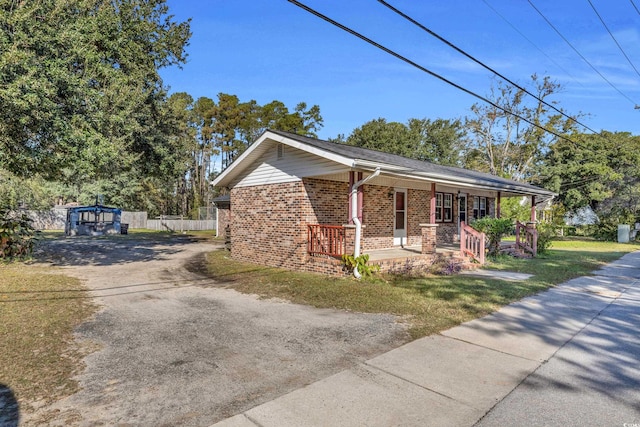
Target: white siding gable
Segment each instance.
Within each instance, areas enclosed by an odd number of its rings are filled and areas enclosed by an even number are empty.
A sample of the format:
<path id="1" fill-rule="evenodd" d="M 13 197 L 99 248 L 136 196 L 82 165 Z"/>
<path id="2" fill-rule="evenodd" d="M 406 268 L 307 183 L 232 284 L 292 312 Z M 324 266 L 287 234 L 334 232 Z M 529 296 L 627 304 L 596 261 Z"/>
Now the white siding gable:
<path id="1" fill-rule="evenodd" d="M 282 158 L 278 158 L 278 143 L 271 143 L 269 149 L 256 161 L 244 170 L 231 185 L 231 187 L 241 187 L 298 181 L 305 177 L 320 176 L 349 170 L 345 166 L 327 159 L 308 153 L 290 146 L 281 145 Z"/>

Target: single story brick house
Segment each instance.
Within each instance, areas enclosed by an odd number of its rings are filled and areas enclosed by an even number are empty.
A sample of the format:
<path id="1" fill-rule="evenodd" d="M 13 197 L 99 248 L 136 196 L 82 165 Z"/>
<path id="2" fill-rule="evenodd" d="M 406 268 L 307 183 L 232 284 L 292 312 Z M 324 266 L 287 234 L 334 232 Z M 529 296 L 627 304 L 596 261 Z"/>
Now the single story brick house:
<path id="1" fill-rule="evenodd" d="M 501 198 L 527 196 L 531 201 L 531 220 L 535 223 L 535 206 L 553 197 L 555 193 L 532 185 L 460 168 L 444 166 L 377 151 L 320 140 L 285 132 L 268 130 L 214 180 L 213 185 L 226 188 L 229 192 L 230 206 L 229 224 L 231 256 L 235 259 L 294 270 L 344 275 L 339 257 L 343 254 L 381 253 L 385 250 L 408 249 L 426 257 L 435 254 L 437 247 L 459 248 L 471 255 L 474 237 L 468 231 L 467 221 L 486 216 L 499 217 Z M 484 246 L 474 252 L 484 254 Z"/>

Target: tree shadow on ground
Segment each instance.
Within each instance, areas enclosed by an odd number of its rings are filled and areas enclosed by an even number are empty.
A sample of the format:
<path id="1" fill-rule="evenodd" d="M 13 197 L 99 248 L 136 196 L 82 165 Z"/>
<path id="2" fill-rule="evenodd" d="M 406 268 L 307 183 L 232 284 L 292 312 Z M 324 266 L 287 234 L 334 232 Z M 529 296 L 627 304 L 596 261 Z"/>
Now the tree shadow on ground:
<path id="1" fill-rule="evenodd" d="M 640 342 L 637 326 L 640 321 L 640 253 L 632 253 L 596 272 L 596 276 L 575 278 L 553 289 L 512 304 L 493 314 L 458 327 L 464 331 L 468 328 L 481 332 L 482 344 L 506 352 L 516 351 L 522 357 L 547 361 L 554 356 L 554 366 L 564 367 L 565 376 L 561 378 L 551 378 L 535 373 L 523 386 L 540 390 L 554 389 L 577 394 L 593 391 L 602 394 L 634 411 L 640 412 L 640 371 L 637 364 L 640 351 Z M 538 342 L 534 348 L 531 343 Z M 523 345 L 516 345 L 518 340 Z"/>
<path id="2" fill-rule="evenodd" d="M 163 260 L 182 250 L 181 246 L 191 243 L 202 242 L 202 238 L 186 235 L 159 233 L 135 235 L 98 236 L 100 237 L 85 236 L 60 237 L 45 239 L 40 242 L 34 253 L 34 261 L 41 263 L 47 263 L 56 266 L 101 266 L 137 262 L 143 262 Z"/>
<path id="3" fill-rule="evenodd" d="M 12 389 L 4 384 L 0 383 L 0 425 L 7 427 L 16 427 L 19 425 L 20 417 L 19 405 Z"/>

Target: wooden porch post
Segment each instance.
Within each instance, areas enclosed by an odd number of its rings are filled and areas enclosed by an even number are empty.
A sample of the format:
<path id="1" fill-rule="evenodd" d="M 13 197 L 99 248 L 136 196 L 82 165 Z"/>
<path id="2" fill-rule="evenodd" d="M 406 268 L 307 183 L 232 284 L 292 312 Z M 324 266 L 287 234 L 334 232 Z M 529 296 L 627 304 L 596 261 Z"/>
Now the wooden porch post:
<path id="1" fill-rule="evenodd" d="M 497 195 L 497 199 L 496 214 L 496 218 L 501 218 L 501 192 L 498 192 Z"/>
<path id="2" fill-rule="evenodd" d="M 531 198 L 531 217 L 530 215 L 531 221 L 534 225 L 536 221 L 536 208 L 535 201 L 536 199 L 534 195 L 532 195 Z"/>
<path id="3" fill-rule="evenodd" d="M 431 190 L 430 209 L 430 224 L 435 224 L 436 222 L 436 184 L 432 182 L 431 186 Z"/>

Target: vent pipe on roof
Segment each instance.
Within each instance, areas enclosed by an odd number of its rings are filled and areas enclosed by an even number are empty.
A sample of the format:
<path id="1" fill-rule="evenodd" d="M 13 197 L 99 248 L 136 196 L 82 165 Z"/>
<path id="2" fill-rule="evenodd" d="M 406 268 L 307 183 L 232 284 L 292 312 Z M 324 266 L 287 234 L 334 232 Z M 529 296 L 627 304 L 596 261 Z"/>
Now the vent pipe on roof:
<path id="1" fill-rule="evenodd" d="M 362 225 L 358 217 L 358 210 L 357 195 L 359 187 L 380 174 L 380 168 L 378 167 L 371 175 L 353 184 L 351 190 L 351 205 L 352 219 L 356 227 L 355 231 L 354 254 L 354 258 L 358 258 L 360 255 L 360 246 Z M 354 268 L 353 273 L 355 278 L 360 279 L 361 275 L 356 265 Z"/>

